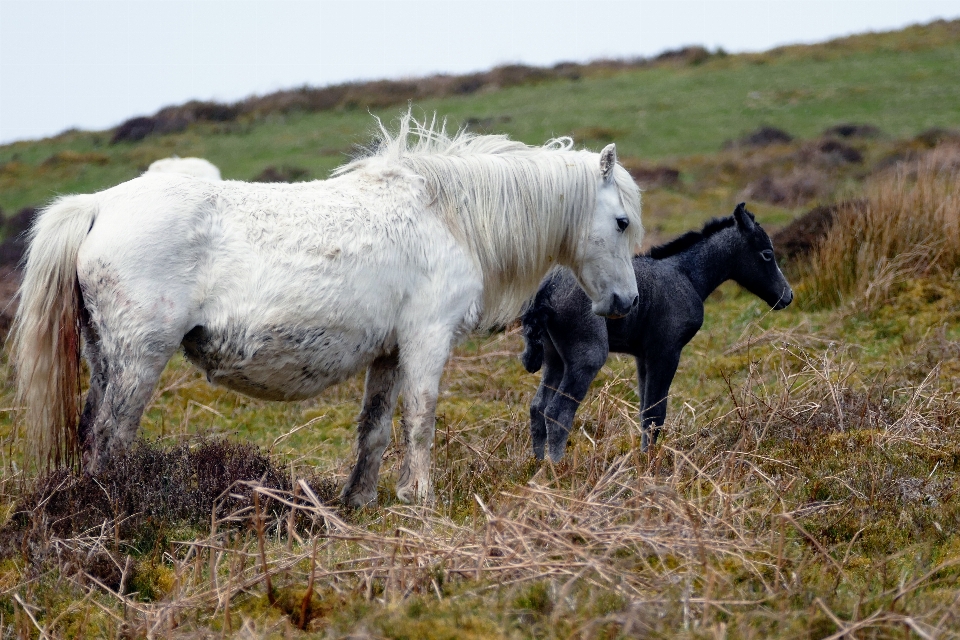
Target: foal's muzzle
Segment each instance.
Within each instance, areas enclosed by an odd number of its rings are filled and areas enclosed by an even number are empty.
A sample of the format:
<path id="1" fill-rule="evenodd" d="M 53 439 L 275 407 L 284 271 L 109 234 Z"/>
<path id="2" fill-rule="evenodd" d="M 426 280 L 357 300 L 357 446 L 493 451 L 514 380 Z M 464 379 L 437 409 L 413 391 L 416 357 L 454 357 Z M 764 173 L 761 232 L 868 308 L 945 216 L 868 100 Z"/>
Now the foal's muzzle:
<path id="1" fill-rule="evenodd" d="M 784 294 L 772 307 L 773 310 L 781 310 L 790 305 L 793 300 L 794 296 L 792 289 L 788 288 Z"/>

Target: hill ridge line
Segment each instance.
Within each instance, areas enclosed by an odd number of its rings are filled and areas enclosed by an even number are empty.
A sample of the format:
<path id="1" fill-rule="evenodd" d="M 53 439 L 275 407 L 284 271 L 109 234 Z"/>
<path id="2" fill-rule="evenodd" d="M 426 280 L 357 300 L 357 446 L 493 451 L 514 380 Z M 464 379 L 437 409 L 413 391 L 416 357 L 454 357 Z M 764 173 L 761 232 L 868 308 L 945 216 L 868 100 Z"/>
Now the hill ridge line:
<path id="1" fill-rule="evenodd" d="M 514 64 L 500 65 L 487 71 L 456 75 L 442 74 L 409 78 L 346 82 L 316 87 L 308 86 L 281 90 L 260 96 L 254 95 L 231 103 L 195 100 L 162 108 L 153 115 L 130 118 L 114 128 L 111 143 L 141 140 L 148 136 L 183 131 L 193 122 L 229 122 L 241 118 L 257 118 L 272 114 L 327 111 L 339 109 L 378 109 L 426 99 L 449 97 L 562 80 L 575 81 L 585 77 L 663 66 L 695 66 L 721 57 L 763 63 L 769 58 L 805 57 L 822 53 L 838 55 L 848 52 L 904 48 L 904 43 L 895 41 L 899 35 L 915 36 L 907 48 L 923 48 L 923 38 L 941 30 L 948 41 L 960 39 L 960 19 L 948 21 L 940 19 L 926 24 L 909 26 L 896 30 L 855 34 L 832 39 L 821 43 L 784 45 L 758 53 L 727 54 L 722 48 L 711 52 L 698 44 L 665 51 L 655 56 L 617 59 L 599 59 L 584 63 L 562 62 L 549 66 Z M 937 37 L 926 46 L 938 46 Z"/>

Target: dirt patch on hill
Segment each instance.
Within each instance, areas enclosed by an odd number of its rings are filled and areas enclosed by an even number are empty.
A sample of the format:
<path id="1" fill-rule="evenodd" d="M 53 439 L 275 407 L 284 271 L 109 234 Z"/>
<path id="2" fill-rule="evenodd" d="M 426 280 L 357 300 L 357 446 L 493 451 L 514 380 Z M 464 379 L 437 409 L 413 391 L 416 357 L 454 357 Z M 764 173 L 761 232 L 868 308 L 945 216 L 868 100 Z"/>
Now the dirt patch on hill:
<path id="1" fill-rule="evenodd" d="M 163 109 L 153 116 L 143 116 L 129 119 L 116 128 L 110 142 L 114 144 L 121 142 L 137 142 L 151 135 L 173 133 L 185 130 L 192 122 L 231 122 L 241 114 L 241 106 L 209 102 L 192 101 L 183 105 L 168 107 Z"/>
<path id="2" fill-rule="evenodd" d="M 792 261 L 809 254 L 826 234 L 835 221 L 836 213 L 836 205 L 829 205 L 817 207 L 798 217 L 785 227 L 772 235 L 771 240 L 778 258 Z"/>
<path id="3" fill-rule="evenodd" d="M 787 261 L 797 261 L 806 258 L 824 239 L 832 227 L 840 210 L 848 208 L 858 210 L 864 206 L 864 201 L 846 201 L 841 203 L 819 206 L 812 209 L 795 219 L 788 225 L 771 236 L 771 240 L 778 258 Z"/>
<path id="4" fill-rule="evenodd" d="M 678 169 L 664 165 L 648 165 L 641 162 L 628 159 L 624 159 L 623 164 L 637 183 L 642 189 L 661 188 L 672 188 L 678 186 L 680 182 L 680 172 Z"/>
<path id="5" fill-rule="evenodd" d="M 777 144 L 787 144 L 793 141 L 794 137 L 785 131 L 775 127 L 764 125 L 736 140 L 726 142 L 723 147 L 727 149 L 740 148 L 760 148 Z"/>
<path id="6" fill-rule="evenodd" d="M 20 274 L 16 269 L 10 266 L 4 265 L 0 267 L 0 343 L 5 341 L 11 326 L 17 309 L 16 296 L 20 282 Z"/>
<path id="7" fill-rule="evenodd" d="M 824 136 L 834 136 L 844 138 L 875 138 L 880 136 L 881 132 L 879 128 L 873 125 L 868 124 L 844 123 L 829 128 L 824 131 Z"/>
<path id="8" fill-rule="evenodd" d="M 830 191 L 831 183 L 827 176 L 822 171 L 808 168 L 797 168 L 785 175 L 768 174 L 749 183 L 739 196 L 740 200 L 757 200 L 777 205 L 794 207 L 819 198 L 825 197 Z"/>
<path id="9" fill-rule="evenodd" d="M 863 162 L 863 154 L 856 148 L 834 139 L 827 139 L 820 142 L 816 148 L 818 153 L 827 156 L 823 159 L 834 164 L 849 163 L 859 164 Z"/>
<path id="10" fill-rule="evenodd" d="M 310 180 L 310 174 L 309 170 L 290 165 L 285 165 L 278 167 L 274 165 L 270 165 L 251 179 L 254 182 L 277 183 L 290 183 Z"/>
<path id="11" fill-rule="evenodd" d="M 31 207 L 26 207 L 13 216 L 2 221 L 2 228 L 5 239 L 0 245 L 0 344 L 6 339 L 13 321 L 16 311 L 16 296 L 21 280 L 21 276 L 18 267 L 26 247 L 26 233 L 38 209 Z"/>

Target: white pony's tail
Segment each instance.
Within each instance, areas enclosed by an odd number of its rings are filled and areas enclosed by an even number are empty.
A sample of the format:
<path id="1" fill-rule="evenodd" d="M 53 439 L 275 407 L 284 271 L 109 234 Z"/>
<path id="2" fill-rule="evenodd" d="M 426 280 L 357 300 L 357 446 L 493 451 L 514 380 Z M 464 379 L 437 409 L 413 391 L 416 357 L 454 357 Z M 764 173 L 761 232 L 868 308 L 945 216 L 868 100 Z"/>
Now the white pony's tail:
<path id="1" fill-rule="evenodd" d="M 10 341 L 17 380 L 17 404 L 21 409 L 21 424 L 25 425 L 27 447 L 41 468 L 75 465 L 79 460 L 78 423 L 80 356 L 80 317 L 82 302 L 77 273 L 77 258 L 80 246 L 90 231 L 98 209 L 96 195 L 80 195 L 61 198 L 39 213 L 30 231 L 23 278 L 19 293 L 19 306 L 11 332 Z"/>

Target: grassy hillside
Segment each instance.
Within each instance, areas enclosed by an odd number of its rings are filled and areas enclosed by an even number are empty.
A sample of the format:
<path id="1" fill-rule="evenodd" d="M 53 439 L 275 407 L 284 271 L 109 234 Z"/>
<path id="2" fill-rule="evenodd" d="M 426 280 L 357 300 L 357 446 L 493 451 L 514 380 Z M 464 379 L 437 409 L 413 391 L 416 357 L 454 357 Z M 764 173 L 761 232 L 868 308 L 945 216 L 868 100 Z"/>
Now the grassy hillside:
<path id="1" fill-rule="evenodd" d="M 705 326 L 685 350 L 671 394 L 662 445 L 649 456 L 640 453 L 633 359 L 611 356 L 580 410 L 562 464 L 537 464 L 531 456 L 526 413 L 539 379 L 521 369 L 519 330 L 474 335 L 456 350 L 442 381 L 434 459 L 437 504 L 430 508 L 403 506 L 393 496 L 402 449 L 398 419 L 384 461 L 377 508 L 341 509 L 332 501 L 350 469 L 363 380 L 355 378 L 309 401 L 271 404 L 211 386 L 178 355 L 168 367 L 141 425 L 145 442 L 96 476 L 26 474 L 10 386 L 0 391 L 0 637 L 689 638 L 960 637 L 960 133 L 960 22 L 940 24 L 752 55 L 667 59 L 646 65 L 585 67 L 577 80 L 552 80 L 419 101 L 415 108 L 535 143 L 568 132 L 592 148 L 616 139 L 624 163 L 647 185 L 643 215 L 652 237 L 663 238 L 729 212 L 744 197 L 767 228 L 785 224 L 815 203 L 827 204 L 832 226 L 815 237 L 812 250 L 782 263 L 796 291 L 796 303 L 777 313 L 730 282 L 707 299 Z M 0 148 L 0 204 L 7 213 L 60 192 L 93 190 L 136 175 L 151 161 L 172 154 L 205 156 L 222 167 L 226 177 L 249 179 L 268 166 L 301 168 L 321 178 L 372 128 L 365 110 L 336 107 L 316 112 L 261 113 L 110 146 L 111 132 L 80 132 Z M 797 139 L 760 145 L 743 137 L 763 124 L 781 127 Z M 848 134 L 823 130 L 843 122 L 872 125 Z M 402 107 L 390 105 L 373 111 L 389 119 Z"/>
<path id="2" fill-rule="evenodd" d="M 574 80 L 554 80 L 455 97 L 418 101 L 416 109 L 449 117 L 454 126 L 474 121 L 485 131 L 502 132 L 534 145 L 558 135 L 574 135 L 579 144 L 597 148 L 614 139 L 622 156 L 658 161 L 718 151 L 725 142 L 766 123 L 808 139 L 830 126 L 847 121 L 872 123 L 889 137 L 911 136 L 930 127 L 954 127 L 960 120 L 960 21 L 914 28 L 898 33 L 860 36 L 821 45 L 785 48 L 762 54 L 673 61 L 627 70 L 599 68 Z M 111 132 L 71 132 L 40 142 L 22 142 L 0 147 L 0 208 L 7 212 L 45 202 L 58 193 L 97 191 L 137 175 L 153 160 L 173 154 L 205 157 L 220 166 L 226 178 L 249 180 L 270 165 L 292 165 L 308 170 L 313 178 L 321 178 L 344 160 L 358 141 L 367 141 L 374 125 L 362 104 L 315 113 L 266 113 L 222 123 L 197 123 L 181 133 L 148 137 L 141 142 L 110 145 Z M 405 102 L 370 111 L 390 122 Z"/>

